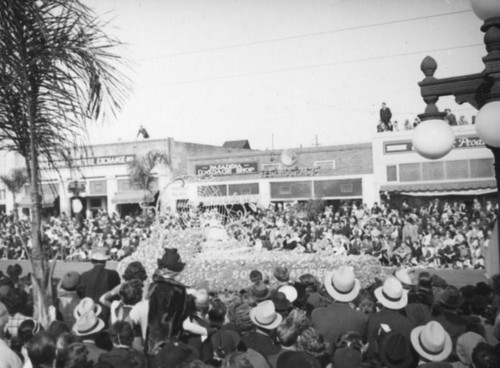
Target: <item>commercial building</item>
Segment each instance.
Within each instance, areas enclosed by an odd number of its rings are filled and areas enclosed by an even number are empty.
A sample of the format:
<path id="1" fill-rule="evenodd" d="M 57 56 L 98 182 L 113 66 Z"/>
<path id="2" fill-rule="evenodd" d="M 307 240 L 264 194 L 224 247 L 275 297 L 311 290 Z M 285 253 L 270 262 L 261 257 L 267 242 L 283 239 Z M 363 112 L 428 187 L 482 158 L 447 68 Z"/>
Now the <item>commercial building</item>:
<path id="1" fill-rule="evenodd" d="M 371 143 L 363 144 L 330 146 L 310 148 L 301 148 L 284 150 L 246 151 L 230 154 L 217 154 L 192 156 L 188 160 L 188 172 L 200 179 L 196 184 L 196 193 L 177 193 L 177 199 L 183 195 L 195 195 L 197 201 L 207 205 L 214 205 L 253 202 L 260 202 L 265 205 L 272 203 L 321 199 L 332 202 L 347 200 L 354 200 L 372 203 L 378 196 L 374 184 Z"/>
<path id="2" fill-rule="evenodd" d="M 167 154 L 171 163 L 170 167 L 160 168 L 153 171 L 149 190 L 155 192 L 168 184 L 172 177 L 187 175 L 187 158 L 193 155 L 223 153 L 229 154 L 240 151 L 239 149 L 175 141 L 172 137 L 165 139 L 149 139 L 118 142 L 110 144 L 93 145 L 85 149 L 86 154 L 75 160 L 73 168 L 69 168 L 64 161 L 56 162 L 59 171 L 50 170 L 46 162 L 41 161 L 39 166 L 43 169 L 41 177 L 42 205 L 46 214 L 62 212 L 71 213 L 71 198 L 75 196 L 74 189 L 77 189 L 85 212 L 96 212 L 99 208 L 123 214 L 140 210 L 139 203 L 144 201 L 144 190 L 140 188 L 130 180 L 128 163 L 136 157 L 140 157 L 151 151 L 159 151 Z M 12 168 L 25 166 L 24 161 L 19 155 L 12 153 L 3 153 L 2 161 L 0 167 L 0 174 L 8 174 Z M 14 197 L 0 182 L 0 206 L 0 210 L 8 212 L 14 208 Z M 28 213 L 31 202 L 29 185 L 25 185 L 21 192 L 17 196 L 17 203 L 24 213 Z"/>
<path id="3" fill-rule="evenodd" d="M 128 163 L 136 157 L 140 157 L 151 151 L 165 152 L 170 158 L 170 166 L 153 171 L 149 190 L 155 193 L 161 188 L 163 202 L 174 208 L 190 203 L 218 206 L 260 202 L 264 206 L 274 203 L 320 199 L 333 203 L 352 200 L 370 205 L 385 199 L 399 197 L 427 198 L 431 196 L 458 196 L 462 199 L 492 195 L 496 192 L 492 154 L 478 137 L 474 125 L 454 127 L 456 137 L 454 149 L 442 159 L 433 161 L 422 158 L 414 150 L 411 142 L 413 131 L 376 133 L 371 143 L 276 150 L 251 150 L 248 140 L 227 142 L 222 147 L 176 141 L 172 138 L 136 140 L 88 147 L 87 155 L 76 160 L 77 169 L 70 169 L 61 161 L 58 173 L 50 169 L 41 161 L 43 205 L 47 213 L 72 212 L 71 201 L 77 188 L 86 213 L 102 209 L 123 214 L 140 210 L 139 203 L 144 201 L 144 191 L 130 180 Z M 7 174 L 11 168 L 24 166 L 24 160 L 16 154 L 1 152 L 0 174 Z M 13 207 L 13 195 L 0 182 L 0 211 L 10 211 Z M 31 203 L 29 185 L 25 186 L 17 198 L 17 202 L 26 214 Z M 185 179 L 173 183 L 172 179 L 177 177 Z"/>
<path id="4" fill-rule="evenodd" d="M 453 196 L 465 199 L 476 196 L 492 194 L 496 192 L 496 182 L 494 176 L 493 156 L 490 150 L 485 147 L 484 143 L 478 136 L 474 124 L 453 127 L 456 136 L 454 147 L 448 155 L 438 160 L 428 160 L 422 157 L 415 152 L 412 145 L 412 131 L 388 132 L 375 135 L 373 141 L 373 155 L 375 184 L 383 195 L 420 197 Z"/>

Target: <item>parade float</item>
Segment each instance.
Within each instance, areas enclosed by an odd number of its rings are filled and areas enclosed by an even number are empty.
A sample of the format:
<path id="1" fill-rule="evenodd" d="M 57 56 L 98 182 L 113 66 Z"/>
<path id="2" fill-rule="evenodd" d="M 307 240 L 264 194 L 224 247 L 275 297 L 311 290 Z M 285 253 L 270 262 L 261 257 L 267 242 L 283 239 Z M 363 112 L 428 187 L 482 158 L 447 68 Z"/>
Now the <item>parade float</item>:
<path id="1" fill-rule="evenodd" d="M 172 211 L 170 206 L 162 207 L 161 203 L 168 203 L 168 186 L 161 196 L 155 209 L 156 219 L 151 236 L 140 244 L 134 253 L 121 261 L 116 268 L 121 275 L 130 262 L 139 261 L 144 265 L 150 278 L 157 266 L 157 259 L 161 258 L 165 248 L 177 248 L 186 266 L 179 280 L 189 286 L 203 286 L 215 291 L 236 291 L 249 286 L 249 273 L 253 270 L 259 270 L 273 283 L 273 270 L 280 265 L 289 268 L 291 279 L 295 279 L 304 274 L 312 274 L 322 281 L 326 272 L 332 271 L 343 265 L 351 266 L 364 287 L 372 284 L 375 278 L 383 278 L 384 272 L 378 260 L 372 256 L 337 255 L 334 248 L 325 244 L 319 244 L 313 253 L 305 253 L 303 246 L 290 251 L 270 250 L 253 246 L 230 236 L 238 225 L 238 216 L 242 217 L 242 214 L 231 213 L 231 209 L 226 206 L 220 211 L 221 206 L 213 205 L 209 207 L 205 201 L 205 211 L 215 214 L 207 222 L 195 227 L 189 227 Z M 208 196 L 203 196 L 204 200 L 218 196 L 215 191 Z M 186 206 L 197 207 L 200 203 L 187 203 Z M 227 229 L 223 224 L 231 223 L 231 229 Z M 180 181 L 185 185 L 185 179 L 175 179 Z M 231 216 L 231 221 L 226 220 Z"/>

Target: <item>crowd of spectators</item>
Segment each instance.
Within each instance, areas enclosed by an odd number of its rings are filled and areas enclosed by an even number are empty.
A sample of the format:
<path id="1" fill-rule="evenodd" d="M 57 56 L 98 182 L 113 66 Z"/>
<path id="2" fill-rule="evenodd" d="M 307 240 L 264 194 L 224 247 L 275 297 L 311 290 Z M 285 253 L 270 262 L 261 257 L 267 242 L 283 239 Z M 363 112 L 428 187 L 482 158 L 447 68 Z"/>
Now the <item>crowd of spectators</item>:
<path id="1" fill-rule="evenodd" d="M 340 207 L 324 206 L 320 202 L 318 208 L 308 208 L 297 206 L 282 206 L 278 204 L 273 210 L 256 212 L 243 217 L 239 223 L 243 225 L 235 228 L 230 234 L 258 249 L 279 250 L 285 251 L 299 248 L 305 252 L 315 252 L 324 248 L 332 249 L 334 255 L 356 255 L 367 254 L 378 258 L 382 264 L 400 266 L 419 265 L 437 267 L 470 268 L 481 268 L 484 264 L 484 257 L 496 218 L 498 205 L 487 200 L 483 206 L 476 198 L 468 205 L 463 202 L 456 201 L 452 202 L 435 199 L 423 205 L 411 206 L 404 200 L 401 205 L 393 206 L 386 203 L 376 203 L 371 207 L 354 202 L 344 202 Z"/>
<path id="2" fill-rule="evenodd" d="M 375 203 L 372 207 L 356 202 L 344 202 L 339 206 L 327 205 L 322 201 L 313 201 L 302 204 L 277 204 L 265 209 L 256 208 L 234 214 L 221 215 L 220 209 L 202 210 L 195 208 L 162 218 L 162 227 L 176 227 L 180 230 L 189 227 L 205 227 L 224 226 L 230 236 L 247 247 L 254 247 L 256 251 L 292 251 L 315 252 L 319 250 L 331 249 L 334 255 L 371 255 L 379 259 L 382 265 L 447 267 L 458 268 L 479 268 L 484 266 L 484 258 L 498 210 L 498 204 L 488 200 L 483 204 L 476 198 L 469 204 L 459 201 L 447 201 L 436 199 L 421 205 L 411 207 L 406 200 L 396 206 L 385 203 Z M 139 216 L 127 216 L 123 218 L 102 211 L 92 219 L 87 219 L 79 223 L 64 215 L 47 219 L 43 225 L 45 250 L 51 259 L 78 261 L 88 260 L 91 249 L 104 246 L 110 253 L 112 260 L 119 260 L 131 254 L 141 242 L 149 238 L 153 229 L 155 218 L 154 212 Z M 4 216 L 0 224 L 0 256 L 5 259 L 26 259 L 31 249 L 29 220 L 14 221 L 12 216 Z"/>
<path id="3" fill-rule="evenodd" d="M 398 131 L 402 131 L 415 129 L 421 122 L 417 116 L 414 119 L 412 123 L 409 119 L 405 119 L 404 123 L 393 119 L 392 113 L 390 109 L 386 104 L 387 103 L 383 103 L 379 113 L 380 119 L 377 125 L 377 132 Z M 448 108 L 444 110 L 446 114 L 443 119 L 451 126 L 461 126 L 470 124 L 463 114 L 461 115 L 457 121 L 456 115 L 452 113 L 451 109 Z M 474 124 L 474 121 L 471 123 Z"/>
<path id="4" fill-rule="evenodd" d="M 176 280 L 186 266 L 176 249 L 168 248 L 157 262 L 157 270 L 150 281 L 141 262 L 131 262 L 121 276 L 106 267 L 109 254 L 102 247 L 91 253 L 93 268 L 81 274 L 70 270 L 54 283 L 53 307 L 49 308 L 50 319 L 44 326 L 34 317 L 31 285 L 22 276 L 23 270 L 18 264 L 10 266 L 0 278 L 0 367 L 5 368 L 190 368 L 224 367 L 229 368 L 374 368 L 453 367 L 500 368 L 500 275 L 493 276 L 489 283 L 483 282 L 458 288 L 448 284 L 442 277 L 402 267 L 382 280 L 373 280 L 373 284 L 362 288 L 352 268 L 344 266 L 328 271 L 322 281 L 306 273 L 295 280 L 290 279 L 291 270 L 278 265 L 269 279 L 259 270 L 250 271 L 250 278 L 241 290 L 219 292 L 200 285 L 184 285 Z"/>

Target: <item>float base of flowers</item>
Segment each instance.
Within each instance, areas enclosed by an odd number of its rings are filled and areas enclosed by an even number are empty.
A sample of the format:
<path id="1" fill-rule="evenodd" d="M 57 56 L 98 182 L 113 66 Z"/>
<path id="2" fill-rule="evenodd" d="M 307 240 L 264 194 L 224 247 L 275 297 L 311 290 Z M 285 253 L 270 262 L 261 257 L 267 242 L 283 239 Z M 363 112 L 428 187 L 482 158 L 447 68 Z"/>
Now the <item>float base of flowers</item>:
<path id="1" fill-rule="evenodd" d="M 293 251 L 271 250 L 258 250 L 247 246 L 235 240 L 221 241 L 206 241 L 205 230 L 197 228 L 182 230 L 168 230 L 160 236 L 153 236 L 138 247 L 135 253 L 121 261 L 118 266 L 118 271 L 121 275 L 128 264 L 133 261 L 140 261 L 145 267 L 150 277 L 157 266 L 157 259 L 163 255 L 163 248 L 177 248 L 186 266 L 180 277 L 180 281 L 189 286 L 198 287 L 207 287 L 214 291 L 236 291 L 249 286 L 249 273 L 253 270 L 260 270 L 273 282 L 272 274 L 276 266 L 286 266 L 290 271 L 292 280 L 306 273 L 312 274 L 322 281 L 326 272 L 336 269 L 343 265 L 351 266 L 363 287 L 371 285 L 375 278 L 383 279 L 384 271 L 379 261 L 375 258 L 367 255 L 355 256 L 336 255 L 333 249 L 320 249 L 315 253 L 304 253 L 300 248 Z"/>

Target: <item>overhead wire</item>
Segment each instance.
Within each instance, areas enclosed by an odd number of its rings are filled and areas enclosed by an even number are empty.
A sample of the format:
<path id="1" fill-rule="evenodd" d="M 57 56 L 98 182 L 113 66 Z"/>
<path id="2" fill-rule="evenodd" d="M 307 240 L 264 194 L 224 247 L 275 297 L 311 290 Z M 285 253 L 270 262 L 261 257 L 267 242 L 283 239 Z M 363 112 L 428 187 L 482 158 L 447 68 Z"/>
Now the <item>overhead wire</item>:
<path id="1" fill-rule="evenodd" d="M 210 52 L 222 51 L 235 48 L 241 48 L 292 40 L 321 36 L 338 33 L 365 29 L 417 21 L 461 14 L 469 13 L 473 10 L 467 9 L 466 10 L 422 16 L 369 24 L 364 25 L 340 28 L 332 30 L 321 31 L 288 36 L 263 40 L 259 40 L 236 44 L 227 45 L 195 50 L 165 54 L 139 59 L 139 61 L 149 61 L 172 57 L 191 55 Z"/>
<path id="2" fill-rule="evenodd" d="M 273 74 L 316 68 L 320 68 L 333 66 L 352 63 L 371 61 L 380 60 L 390 58 L 401 57 L 421 54 L 434 52 L 443 52 L 462 49 L 478 47 L 480 46 L 484 47 L 484 44 L 472 44 L 468 45 L 454 46 L 444 48 L 440 48 L 414 51 L 360 58 L 325 63 L 304 65 L 284 68 L 274 69 L 263 71 L 250 72 L 226 75 L 179 81 L 160 83 L 142 87 L 155 88 L 166 86 L 192 84 L 231 79 Z"/>

